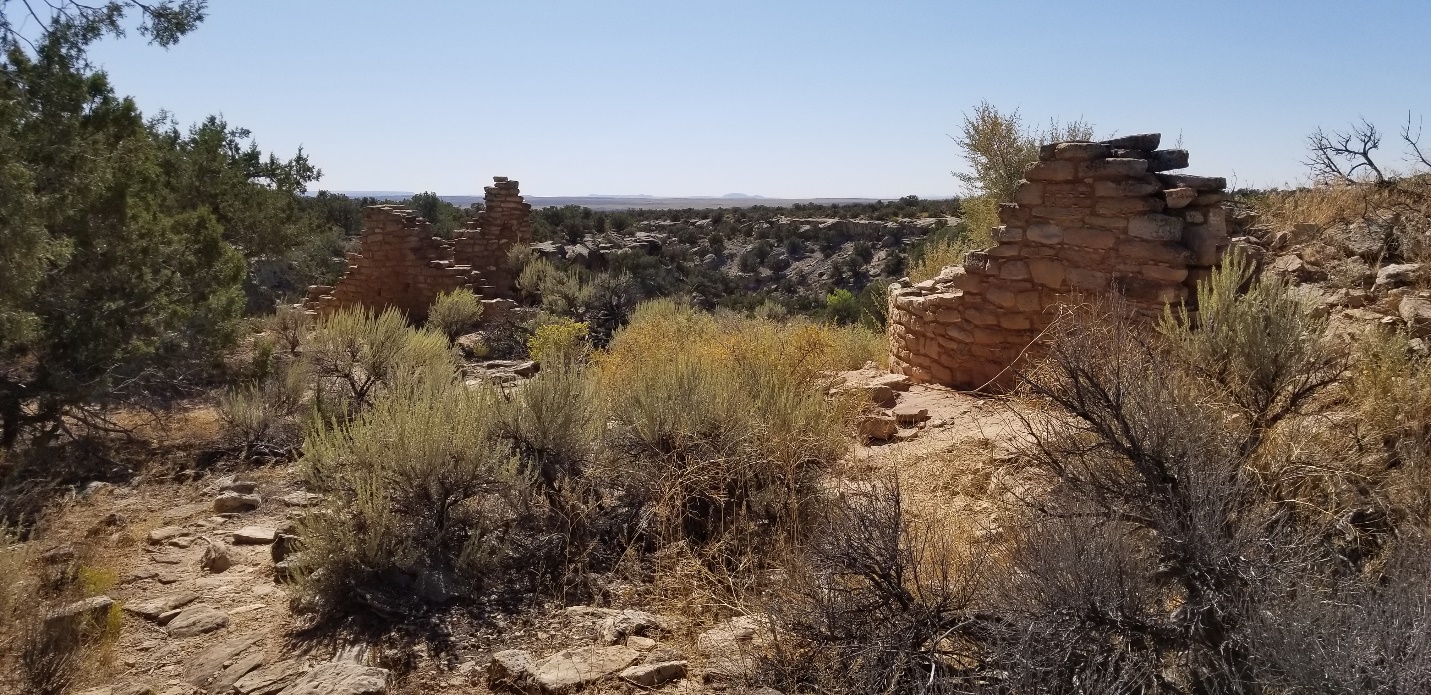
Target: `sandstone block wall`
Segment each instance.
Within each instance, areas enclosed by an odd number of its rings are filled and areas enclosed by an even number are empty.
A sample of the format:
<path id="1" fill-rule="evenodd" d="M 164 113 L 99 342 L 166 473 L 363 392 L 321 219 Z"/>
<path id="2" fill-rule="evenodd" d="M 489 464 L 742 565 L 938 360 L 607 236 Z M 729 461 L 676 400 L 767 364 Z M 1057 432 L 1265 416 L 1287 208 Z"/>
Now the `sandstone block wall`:
<path id="1" fill-rule="evenodd" d="M 309 288 L 307 307 L 320 313 L 355 304 L 377 309 L 393 306 L 415 319 L 424 318 L 431 303 L 441 293 L 464 287 L 472 289 L 480 278 L 470 267 L 454 264 L 451 243 L 432 235 L 430 223 L 415 212 L 399 206 L 385 205 L 366 207 L 359 251 L 347 255 L 348 268 L 342 279 L 333 287 L 316 286 Z"/>
<path id="2" fill-rule="evenodd" d="M 463 287 L 488 297 L 509 297 L 514 280 L 506 269 L 506 255 L 513 244 L 531 242 L 530 205 L 522 201 L 517 182 L 495 176 L 495 185 L 486 189 L 484 210 L 450 241 L 432 235 L 431 223 L 412 210 L 388 204 L 366 208 L 358 252 L 348 254 L 347 272 L 335 286 L 310 286 L 305 308 L 318 314 L 351 304 L 378 309 L 395 306 L 414 320 L 422 320 L 439 294 Z"/>
<path id="3" fill-rule="evenodd" d="M 507 265 L 507 252 L 515 245 L 527 246 L 532 243 L 531 205 L 524 201 L 518 190 L 518 182 L 509 180 L 505 177 L 495 177 L 493 186 L 486 187 L 484 209 L 469 224 L 468 229 L 459 231 L 454 237 L 455 262 L 470 266 L 482 274 L 488 283 L 482 294 L 486 296 L 513 297 L 516 279 Z"/>
<path id="4" fill-rule="evenodd" d="M 994 229 L 996 246 L 967 254 L 963 265 L 945 268 L 938 277 L 910 286 L 893 285 L 889 293 L 891 370 L 914 379 L 968 389 L 998 387 L 1011 384 L 1010 366 L 1036 349 L 1039 335 L 1055 318 L 1057 305 L 1118 290 L 1137 313 L 1160 314 L 1164 305 L 1189 300 L 1197 280 L 1207 276 L 1228 244 L 1223 178 L 1163 173 L 1188 166 L 1186 150 L 1159 150 L 1160 135 L 1147 133 L 1100 142 L 1064 142 L 1045 146 L 1017 190 L 1014 202 L 1000 207 L 1001 226 Z"/>

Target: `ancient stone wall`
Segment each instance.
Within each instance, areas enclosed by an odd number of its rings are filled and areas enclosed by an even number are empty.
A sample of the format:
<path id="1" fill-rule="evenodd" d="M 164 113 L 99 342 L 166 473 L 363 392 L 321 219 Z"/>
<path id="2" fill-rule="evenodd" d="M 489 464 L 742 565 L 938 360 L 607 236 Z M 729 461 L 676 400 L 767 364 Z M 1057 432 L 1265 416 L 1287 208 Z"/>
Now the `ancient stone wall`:
<path id="1" fill-rule="evenodd" d="M 1160 314 L 1164 305 L 1188 300 L 1197 280 L 1206 277 L 1228 244 L 1223 178 L 1160 173 L 1188 166 L 1185 150 L 1157 150 L 1161 136 L 1149 133 L 1100 142 L 1059 142 L 1042 148 L 1039 161 L 1029 167 L 1012 203 L 1000 207 L 1002 226 L 993 229 L 997 246 L 967 254 L 963 265 L 945 268 L 938 277 L 908 287 L 895 284 L 890 291 L 890 328 L 891 370 L 914 379 L 968 389 L 1004 387 L 1013 381 L 1009 366 L 1035 352 L 1041 332 L 1055 319 L 1057 305 L 1117 290 L 1138 314 Z"/>
<path id="2" fill-rule="evenodd" d="M 450 241 L 432 235 L 431 224 L 412 210 L 392 205 L 366 207 L 358 252 L 348 254 L 348 269 L 336 286 L 310 286 L 305 308 L 321 313 L 345 306 L 360 305 L 376 309 L 395 306 L 414 320 L 422 320 L 438 294 L 465 287 L 486 297 L 509 297 L 514 280 L 506 269 L 506 255 L 513 244 L 527 244 L 531 241 L 530 205 L 522 201 L 517 182 L 495 176 L 495 185 L 486 189 L 484 210 Z"/>
<path id="3" fill-rule="evenodd" d="M 415 212 L 399 206 L 384 205 L 365 208 L 359 251 L 347 254 L 348 270 L 334 287 L 310 286 L 306 307 L 321 313 L 340 307 L 355 304 L 373 308 L 397 307 L 413 319 L 424 318 L 433 300 L 441 293 L 464 287 L 473 288 L 481 277 L 471 267 L 454 264 L 451 243 L 432 235 L 431 224 Z"/>
<path id="4" fill-rule="evenodd" d="M 509 268 L 506 255 L 514 245 L 526 246 L 532 243 L 531 205 L 524 201 L 518 190 L 518 182 L 509 180 L 505 177 L 495 177 L 493 186 L 486 187 L 484 209 L 469 224 L 468 229 L 459 231 L 454 238 L 455 262 L 469 266 L 481 273 L 487 282 L 481 293 L 485 296 L 510 297 L 514 295 L 516 279 Z"/>

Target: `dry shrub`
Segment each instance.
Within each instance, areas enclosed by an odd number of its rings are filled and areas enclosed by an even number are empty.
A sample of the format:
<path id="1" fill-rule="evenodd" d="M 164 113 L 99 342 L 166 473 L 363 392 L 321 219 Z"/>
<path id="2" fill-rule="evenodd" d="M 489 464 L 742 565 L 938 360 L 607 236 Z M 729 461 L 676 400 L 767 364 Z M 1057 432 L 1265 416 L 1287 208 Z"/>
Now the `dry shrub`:
<path id="1" fill-rule="evenodd" d="M 554 491 L 564 483 L 582 477 L 599 450 L 602 418 L 589 376 L 577 365 L 559 362 L 546 368 L 509 398 L 500 412 L 501 435 L 514 445 L 530 475 L 545 489 Z"/>
<path id="2" fill-rule="evenodd" d="M 377 397 L 349 423 L 327 425 L 312 433 L 306 442 L 301 472 L 312 489 L 328 494 L 326 506 L 302 518 L 303 549 L 299 571 L 306 592 L 325 607 L 336 608 L 355 599 L 379 610 L 410 595 L 412 586 L 430 576 L 456 572 L 462 582 L 479 585 L 506 556 L 503 538 L 508 534 L 526 484 L 513 451 L 498 437 L 498 395 L 488 387 L 469 387 L 451 377 L 429 378 L 406 376 Z"/>
<path id="3" fill-rule="evenodd" d="M 451 341 L 474 330 L 479 324 L 483 312 L 483 308 L 479 296 L 464 287 L 448 292 L 441 293 L 429 308 L 427 319 L 427 327 L 444 335 Z"/>
<path id="4" fill-rule="evenodd" d="M 1349 377 L 1344 384 L 1345 394 L 1352 409 L 1343 426 L 1355 433 L 1360 446 L 1358 453 L 1373 479 L 1383 481 L 1381 488 L 1389 500 L 1387 507 L 1400 510 L 1411 519 L 1431 520 L 1431 449 L 1431 360 L 1414 352 L 1406 332 L 1371 329 L 1358 336 Z"/>
<path id="5" fill-rule="evenodd" d="M 905 512 L 900 489 L 894 481 L 879 481 L 864 489 L 847 493 L 826 515 L 783 591 L 770 595 L 767 609 L 779 627 L 771 650 L 763 658 L 759 672 L 764 682 L 786 692 L 864 693 L 967 692 L 978 685 L 978 679 L 970 677 L 983 659 L 981 641 L 989 626 L 973 611 L 978 596 L 981 562 L 967 556 L 940 535 L 911 523 Z"/>
<path id="6" fill-rule="evenodd" d="M 996 651 L 1008 672 L 1027 675 L 1010 683 L 1020 692 L 1053 683 L 1097 682 L 1116 689 L 1202 693 L 1300 692 L 1306 682 L 1290 671 L 1292 641 L 1267 639 L 1282 621 L 1305 623 L 1316 608 L 1354 602 L 1368 610 L 1393 612 L 1420 626 L 1427 592 L 1419 587 L 1415 601 L 1382 589 L 1405 580 L 1392 561 L 1420 532 L 1387 505 L 1385 468 L 1379 476 L 1357 459 L 1353 430 L 1335 424 L 1335 381 L 1346 365 L 1340 347 L 1280 281 L 1248 278 L 1247 264 L 1235 256 L 1200 289 L 1197 325 L 1168 313 L 1155 334 L 1131 321 L 1117 303 L 1061 321 L 1046 362 L 1025 377 L 1031 390 L 1051 407 L 1027 415 L 1029 442 L 1022 455 L 1057 485 L 1033 506 L 1034 517 L 1013 557 L 999 602 L 1020 636 Z M 1364 645 L 1337 657 L 1359 661 L 1321 664 L 1329 672 L 1350 673 L 1373 661 L 1416 657 L 1407 668 L 1424 673 L 1431 651 L 1387 651 L 1398 642 L 1419 647 L 1426 639 L 1352 618 L 1349 611 L 1323 611 L 1320 627 L 1334 636 L 1326 642 Z M 1364 689 L 1377 690 L 1397 684 L 1365 670 Z"/>
<path id="7" fill-rule="evenodd" d="M 9 686 L 20 692 L 58 695 L 69 690 L 82 679 L 111 662 L 122 624 L 122 614 L 118 603 L 99 616 L 82 615 L 74 619 L 54 619 L 51 613 L 71 602 L 105 593 L 115 584 L 118 575 L 113 569 L 89 564 L 88 549 L 81 547 L 75 557 L 56 563 L 43 561 L 31 552 L 34 543 L 20 543 L 18 531 L 0 524 L 0 575 L 8 578 L 0 587 L 0 687 Z"/>
<path id="8" fill-rule="evenodd" d="M 1284 191 L 1273 191 L 1250 198 L 1261 225 L 1271 233 L 1296 232 L 1299 225 L 1310 225 L 1315 230 L 1306 240 L 1318 240 L 1337 247 L 1338 237 L 1348 225 L 1367 222 L 1387 227 L 1390 233 L 1384 258 L 1367 260 L 1387 262 L 1431 262 L 1431 182 L 1422 177 L 1399 180 L 1394 188 L 1375 184 L 1338 182 Z M 1402 191 L 1417 191 L 1417 197 L 1408 198 Z"/>
<path id="9" fill-rule="evenodd" d="M 456 363 L 446 338 L 438 333 L 410 328 L 400 312 L 390 308 L 378 313 L 359 307 L 347 307 L 324 316 L 318 323 L 304 354 L 316 386 L 316 397 L 321 410 L 338 414 L 351 413 L 371 403 L 378 392 L 402 380 L 443 382 L 454 372 Z"/>
<path id="10" fill-rule="evenodd" d="M 908 269 L 907 275 L 912 282 L 921 282 L 937 277 L 945 267 L 962 265 L 968 252 L 988 247 L 993 245 L 992 226 L 987 226 L 989 221 L 997 222 L 997 204 L 991 204 L 995 211 L 992 218 L 978 220 L 981 205 L 989 202 L 989 198 L 979 197 L 964 200 L 960 203 L 965 212 L 965 226 L 970 231 L 957 237 L 935 241 L 923 249 L 921 257 Z M 982 228 L 982 232 L 973 231 Z"/>
<path id="11" fill-rule="evenodd" d="M 805 323 L 780 324 L 742 317 L 718 318 L 663 299 L 638 306 L 630 325 L 616 334 L 608 349 L 594 358 L 598 382 L 611 425 L 607 433 L 607 474 L 633 498 L 645 499 L 654 513 L 656 536 L 665 542 L 686 541 L 700 548 L 719 542 L 736 557 L 753 545 L 765 546 L 794 536 L 818 499 L 818 479 L 833 466 L 845 449 L 845 404 L 825 400 L 826 370 L 862 364 L 864 356 L 837 355 L 836 329 Z"/>
<path id="12" fill-rule="evenodd" d="M 296 443 L 298 424 L 296 417 L 302 410 L 311 378 L 307 363 L 301 360 L 287 363 L 277 368 L 260 382 L 245 384 L 229 388 L 219 396 L 218 413 L 228 430 L 238 437 L 242 448 L 242 458 L 247 461 L 258 451 L 268 449 L 280 449 Z"/>
<path id="13" fill-rule="evenodd" d="M 272 322 L 272 328 L 291 354 L 296 354 L 306 340 L 314 325 L 314 320 L 307 310 L 299 306 L 281 305 L 276 309 Z"/>

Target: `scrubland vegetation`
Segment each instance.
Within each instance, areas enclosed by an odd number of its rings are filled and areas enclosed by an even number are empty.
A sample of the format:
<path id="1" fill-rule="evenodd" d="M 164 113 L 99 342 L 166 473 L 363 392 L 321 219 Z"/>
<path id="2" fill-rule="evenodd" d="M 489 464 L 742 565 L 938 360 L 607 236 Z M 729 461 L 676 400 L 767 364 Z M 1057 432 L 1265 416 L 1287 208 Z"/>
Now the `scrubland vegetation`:
<path id="1" fill-rule="evenodd" d="M 1115 295 L 1068 307 L 1048 333 L 1047 351 L 1000 400 L 1017 423 L 1005 474 L 983 492 L 996 506 L 997 528 L 914 504 L 896 476 L 858 481 L 845 476 L 858 418 L 872 408 L 856 391 L 832 391 L 834 373 L 885 360 L 884 287 L 899 272 L 923 280 L 978 245 L 1042 141 L 1087 136 L 1085 122 L 1027 128 L 1019 116 L 981 103 L 956 138 L 971 162 L 963 201 L 902 200 L 871 206 L 605 213 L 567 207 L 536 212 L 542 237 L 570 242 L 662 221 L 677 240 L 657 254 L 622 249 L 600 270 L 513 252 L 523 307 L 495 320 L 470 291 L 441 295 L 421 326 L 395 310 L 343 309 L 318 317 L 272 304 L 302 284 L 333 277 L 335 256 L 356 233 L 363 201 L 304 193 L 320 174 L 303 155 L 265 158 L 246 132 L 213 118 L 188 130 L 144 116 L 85 61 L 85 50 L 130 11 L 155 43 L 170 45 L 204 18 L 202 2 L 81 6 L 32 46 L 15 32 L 0 0 L 0 260 L 0 621 L 0 682 L 24 692 L 68 693 L 84 674 L 109 667 L 124 618 L 115 602 L 67 616 L 56 612 L 112 590 L 119 577 L 93 549 L 138 550 L 117 514 L 98 519 L 77 543 L 51 548 L 46 535 L 93 480 L 187 483 L 223 471 L 290 467 L 318 500 L 296 515 L 289 595 L 299 624 L 400 630 L 451 610 L 518 613 L 551 604 L 602 603 L 614 577 L 660 605 L 717 617 L 758 613 L 765 635 L 739 685 L 796 693 L 1303 693 L 1431 691 L 1431 598 L 1426 581 L 1431 492 L 1431 370 L 1424 339 L 1382 322 L 1347 332 L 1259 260 L 1235 251 L 1199 289 L 1196 315 L 1172 306 L 1158 322 L 1133 320 Z M 1398 173 L 1376 165 L 1377 131 L 1312 135 L 1314 187 L 1243 195 L 1261 248 L 1337 246 L 1349 226 L 1376 227 L 1363 251 L 1328 262 L 1331 283 L 1366 290 L 1384 264 L 1428 261 L 1427 161 L 1409 127 L 1402 133 L 1414 170 Z M 914 219 L 963 217 L 910 244 L 824 227 L 780 226 L 776 217 Z M 221 440 L 163 448 L 180 413 L 212 410 Z M 488 357 L 533 358 L 540 371 L 520 383 L 488 379 L 474 367 Z M 835 277 L 811 289 L 782 274 L 795 257 L 830 258 Z M 423 193 L 410 201 L 446 235 L 471 215 Z M 704 264 L 706 256 L 736 249 L 737 272 L 771 282 L 754 292 Z"/>

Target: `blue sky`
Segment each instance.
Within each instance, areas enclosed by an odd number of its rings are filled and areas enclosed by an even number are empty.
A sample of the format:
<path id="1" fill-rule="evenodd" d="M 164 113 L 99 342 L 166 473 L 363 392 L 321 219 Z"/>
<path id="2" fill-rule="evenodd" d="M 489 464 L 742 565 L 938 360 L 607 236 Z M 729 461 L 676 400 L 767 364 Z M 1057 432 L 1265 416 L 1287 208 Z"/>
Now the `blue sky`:
<path id="1" fill-rule="evenodd" d="M 318 187 L 334 190 L 433 190 L 445 194 L 477 193 L 492 175 L 510 175 L 536 196 L 600 194 L 820 196 L 952 195 L 959 191 L 950 171 L 962 165 L 952 140 L 963 112 L 984 99 L 1037 121 L 1083 117 L 1102 135 L 1158 131 L 1192 151 L 1192 172 L 1232 176 L 1248 185 L 1283 185 L 1303 178 L 1304 137 L 1318 126 L 1340 127 L 1363 115 L 1393 133 L 1409 111 L 1431 117 L 1431 4 L 1428 0 L 1128 2 L 790 1 L 407 0 L 211 0 L 209 21 L 169 52 L 133 39 L 101 45 L 94 53 L 120 91 L 136 96 L 147 113 L 164 108 L 186 123 L 216 112 L 253 132 L 262 147 L 287 155 L 301 145 L 326 174 Z"/>

